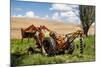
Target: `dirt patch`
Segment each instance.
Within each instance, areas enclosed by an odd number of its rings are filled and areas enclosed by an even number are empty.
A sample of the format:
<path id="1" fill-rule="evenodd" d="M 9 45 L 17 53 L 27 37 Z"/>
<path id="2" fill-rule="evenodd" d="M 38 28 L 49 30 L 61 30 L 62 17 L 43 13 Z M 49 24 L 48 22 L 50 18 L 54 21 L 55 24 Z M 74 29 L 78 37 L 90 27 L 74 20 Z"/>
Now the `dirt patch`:
<path id="1" fill-rule="evenodd" d="M 59 22 L 51 20 L 45 20 L 39 19 L 35 19 L 21 18 L 17 18 L 11 17 L 11 38 L 14 39 L 20 39 L 21 37 L 21 28 L 26 28 L 31 25 L 34 24 L 32 25 L 38 26 L 43 25 L 47 26 L 50 30 L 55 31 L 60 34 L 65 34 L 73 32 L 82 28 L 80 28 L 80 25 L 75 24 L 71 23 L 67 23 Z M 89 34 L 93 35 L 94 33 L 94 26 L 91 26 L 90 31 L 89 29 Z"/>

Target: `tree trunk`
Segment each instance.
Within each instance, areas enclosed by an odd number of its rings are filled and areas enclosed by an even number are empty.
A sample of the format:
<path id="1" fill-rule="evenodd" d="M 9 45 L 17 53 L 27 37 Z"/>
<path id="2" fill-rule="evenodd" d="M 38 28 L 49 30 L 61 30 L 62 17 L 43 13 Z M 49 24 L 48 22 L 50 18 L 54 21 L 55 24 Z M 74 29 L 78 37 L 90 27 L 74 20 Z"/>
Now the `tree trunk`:
<path id="1" fill-rule="evenodd" d="M 88 35 L 88 31 L 85 31 L 84 29 L 84 34 L 85 34 L 87 38 Z"/>
<path id="2" fill-rule="evenodd" d="M 84 29 L 84 33 L 86 36 L 87 38 L 88 34 L 89 27 L 86 28 L 82 28 Z"/>

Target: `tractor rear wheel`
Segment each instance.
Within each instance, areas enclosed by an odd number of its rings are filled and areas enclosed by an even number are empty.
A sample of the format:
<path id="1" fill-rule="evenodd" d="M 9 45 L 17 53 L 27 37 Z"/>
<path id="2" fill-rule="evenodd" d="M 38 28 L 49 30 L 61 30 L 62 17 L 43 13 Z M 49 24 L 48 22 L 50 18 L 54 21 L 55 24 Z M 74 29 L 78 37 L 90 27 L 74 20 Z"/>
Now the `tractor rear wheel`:
<path id="1" fill-rule="evenodd" d="M 44 48 L 47 53 L 49 56 L 57 54 L 56 53 L 55 48 L 56 44 L 53 38 L 51 37 L 47 38 L 45 38 L 43 42 Z"/>

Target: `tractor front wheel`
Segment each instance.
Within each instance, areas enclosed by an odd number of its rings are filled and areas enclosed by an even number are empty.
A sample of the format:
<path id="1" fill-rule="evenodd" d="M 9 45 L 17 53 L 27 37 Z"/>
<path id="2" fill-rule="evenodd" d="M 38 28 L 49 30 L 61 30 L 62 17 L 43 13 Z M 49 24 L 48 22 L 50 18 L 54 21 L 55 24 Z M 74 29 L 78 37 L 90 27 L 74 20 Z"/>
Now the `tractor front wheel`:
<path id="1" fill-rule="evenodd" d="M 75 46 L 73 43 L 71 43 L 68 48 L 67 51 L 68 54 L 72 54 L 74 52 Z"/>

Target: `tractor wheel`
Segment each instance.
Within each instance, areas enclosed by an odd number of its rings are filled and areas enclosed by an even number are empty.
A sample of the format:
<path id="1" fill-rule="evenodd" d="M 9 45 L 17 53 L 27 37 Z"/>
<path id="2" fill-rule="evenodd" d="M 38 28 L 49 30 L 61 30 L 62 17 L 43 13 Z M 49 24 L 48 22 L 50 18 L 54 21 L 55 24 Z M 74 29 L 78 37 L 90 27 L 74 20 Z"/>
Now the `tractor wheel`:
<path id="1" fill-rule="evenodd" d="M 74 52 L 75 46 L 73 43 L 71 43 L 68 48 L 68 54 L 72 54 Z"/>
<path id="2" fill-rule="evenodd" d="M 43 42 L 44 48 L 47 53 L 49 56 L 54 55 L 55 55 L 56 51 L 55 53 L 55 48 L 56 44 L 53 38 L 51 37 L 47 38 L 45 38 Z"/>

